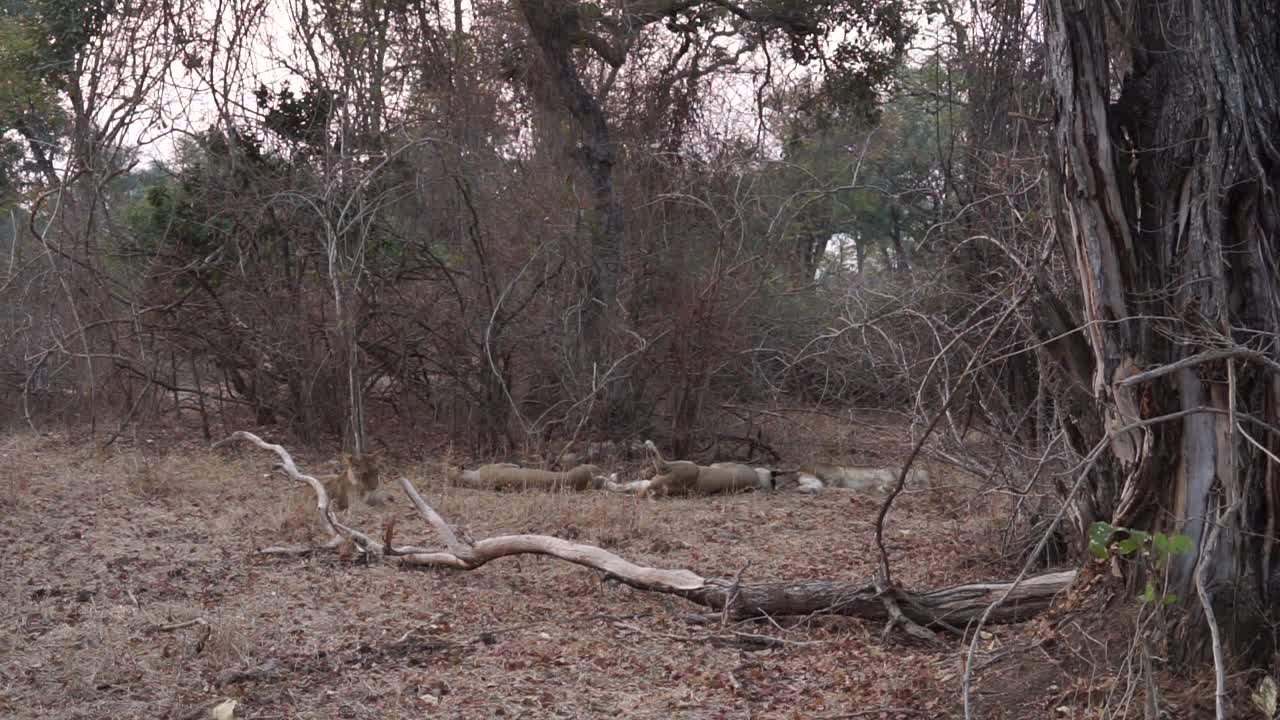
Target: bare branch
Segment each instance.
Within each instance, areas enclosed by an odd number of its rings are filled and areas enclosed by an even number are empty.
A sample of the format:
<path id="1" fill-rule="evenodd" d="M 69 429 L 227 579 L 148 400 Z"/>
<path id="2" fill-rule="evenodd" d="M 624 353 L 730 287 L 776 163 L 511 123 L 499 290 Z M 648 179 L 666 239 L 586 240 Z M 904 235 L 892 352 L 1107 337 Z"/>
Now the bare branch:
<path id="1" fill-rule="evenodd" d="M 1183 369 L 1213 362 L 1230 359 L 1239 359 L 1261 365 L 1275 372 L 1280 372 L 1280 363 L 1264 353 L 1246 348 L 1237 346 L 1233 347 L 1205 351 L 1156 368 L 1129 376 L 1115 383 L 1118 386 L 1125 387 L 1148 381 L 1171 374 Z"/>

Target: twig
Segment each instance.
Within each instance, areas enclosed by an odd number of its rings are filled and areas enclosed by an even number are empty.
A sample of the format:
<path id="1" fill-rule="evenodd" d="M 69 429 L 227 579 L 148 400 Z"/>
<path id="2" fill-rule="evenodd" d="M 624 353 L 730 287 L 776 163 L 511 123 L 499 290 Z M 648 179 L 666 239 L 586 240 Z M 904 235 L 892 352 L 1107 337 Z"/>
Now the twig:
<path id="1" fill-rule="evenodd" d="M 105 449 L 111 446 L 123 433 L 135 416 L 142 404 L 149 395 L 151 390 L 156 385 L 150 376 L 155 373 L 154 367 L 152 373 L 149 374 L 147 383 L 132 404 L 114 432 L 103 443 L 101 447 Z M 157 367 L 159 362 L 159 356 L 157 355 L 156 361 Z"/>
<path id="2" fill-rule="evenodd" d="M 877 583 L 882 582 L 884 587 L 879 589 L 884 597 L 893 586 L 887 549 L 884 543 L 884 523 L 888 513 L 898 495 L 902 493 L 911 466 L 922 451 L 924 444 L 959 396 L 964 383 L 972 381 L 975 363 L 995 337 L 996 333 L 1030 295 L 1035 284 L 1029 283 L 1016 300 L 1010 304 L 992 326 L 979 348 L 969 360 L 961 374 L 957 388 L 947 396 L 941 408 L 936 412 L 904 463 L 898 475 L 897 481 L 884 500 L 877 515 L 875 526 L 875 539 L 879 554 L 879 569 L 877 573 Z M 918 632 L 909 626 L 905 626 L 910 634 L 919 636 Z M 897 611 L 896 605 L 890 612 Z"/>
<path id="3" fill-rule="evenodd" d="M 220 698 L 203 702 L 189 709 L 177 716 L 178 720 L 202 720 L 209 717 L 212 710 L 226 700 Z"/>
<path id="4" fill-rule="evenodd" d="M 434 509 L 428 505 L 408 479 L 402 476 L 400 480 L 401 486 L 418 512 L 431 527 L 435 529 L 446 548 L 454 555 L 460 558 L 472 559 L 474 551 L 474 547 L 468 543 L 461 542 L 454 531 Z"/>
<path id="5" fill-rule="evenodd" d="M 881 643 L 886 642 L 893 628 L 900 625 L 910 635 L 936 648 L 941 647 L 942 643 L 934 634 L 905 616 L 898 605 L 892 589 L 881 575 L 877 571 L 875 581 L 878 596 L 886 611 L 889 616 L 881 636 Z"/>
<path id="6" fill-rule="evenodd" d="M 1208 559 L 1216 549 L 1222 528 L 1223 519 L 1236 510 L 1234 505 L 1220 513 L 1198 558 L 1195 576 L 1195 588 L 1204 613 L 1210 636 L 1214 666 L 1215 686 L 1215 716 L 1217 720 L 1224 720 L 1229 716 L 1227 710 L 1227 699 L 1226 676 L 1222 643 L 1214 609 L 1207 591 L 1205 581 L 1210 563 Z"/>
<path id="7" fill-rule="evenodd" d="M 1198 557 L 1195 575 L 1195 588 L 1209 629 L 1214 666 L 1215 686 L 1215 720 L 1224 720 L 1228 717 L 1226 675 L 1220 632 L 1216 620 L 1216 615 L 1206 585 L 1206 578 L 1210 564 L 1209 559 L 1216 551 L 1223 524 L 1236 509 L 1240 499 L 1236 498 L 1228 508 L 1218 514 L 1207 540 Z M 1228 375 L 1229 421 L 1230 435 L 1227 446 L 1234 449 L 1239 444 L 1234 436 L 1239 425 L 1235 418 L 1236 380 L 1233 362 L 1227 362 Z M 1234 468 L 1234 452 L 1230 460 Z"/>
<path id="8" fill-rule="evenodd" d="M 1275 372 L 1280 372 L 1280 363 L 1261 352 L 1238 346 L 1202 352 L 1162 366 L 1130 376 L 1117 382 L 1116 385 L 1124 387 L 1152 380 L 1188 367 L 1226 359 L 1239 359 L 1262 365 Z"/>
<path id="9" fill-rule="evenodd" d="M 256 667 L 245 670 L 226 670 L 219 674 L 218 685 L 226 685 L 277 677 L 281 674 L 280 662 L 277 658 L 271 657 Z"/>
<path id="10" fill-rule="evenodd" d="M 883 544 L 883 521 L 895 497 L 901 492 L 911 465 L 921 452 L 925 442 L 944 416 L 948 414 L 966 380 L 970 382 L 979 368 L 975 366 L 977 360 L 991 343 L 999 329 L 1031 295 L 1035 289 L 1034 274 L 1029 268 L 1022 267 L 1022 276 L 1030 281 L 1023 290 L 996 320 L 982 343 L 963 369 L 958 385 L 946 398 L 942 406 L 934 416 L 904 464 L 897 483 L 883 504 L 876 522 L 876 540 L 881 556 L 881 565 L 887 584 L 891 584 L 887 552 Z M 1046 242 L 1040 256 L 1039 263 L 1041 267 L 1049 261 L 1052 243 Z M 963 334 L 954 340 L 936 356 L 944 356 L 949 348 L 962 338 Z"/>
<path id="11" fill-rule="evenodd" d="M 598 614 L 560 619 L 550 619 L 505 626 L 481 631 L 477 635 L 477 639 L 468 642 L 474 643 L 478 641 L 483 642 L 486 635 L 490 637 L 552 624 L 564 626 L 597 621 L 608 621 L 614 623 L 622 623 L 629 619 L 636 619 L 650 615 L 650 612 L 639 612 L 622 616 L 607 614 Z"/>
<path id="12" fill-rule="evenodd" d="M 209 623 L 202 617 L 198 617 L 187 621 L 166 625 L 160 625 L 148 627 L 144 631 L 145 634 L 151 634 L 163 632 L 170 632 L 187 628 L 199 625 L 208 627 Z"/>
<path id="13" fill-rule="evenodd" d="M 626 622 L 618 621 L 611 624 L 617 627 L 650 637 L 668 639 L 690 643 L 702 643 L 706 642 L 731 645 L 754 645 L 768 647 L 787 645 L 805 646 L 826 644 L 827 641 L 795 641 L 777 637 L 736 631 L 709 633 L 705 635 L 689 635 L 656 631 L 647 629 Z"/>
<path id="14" fill-rule="evenodd" d="M 376 556 L 385 554 L 381 543 L 364 533 L 344 525 L 337 520 L 324 485 L 314 477 L 300 472 L 287 450 L 280 445 L 268 443 L 252 433 L 245 431 L 237 431 L 226 438 L 213 444 L 211 448 L 216 449 L 235 440 L 241 439 L 248 440 L 263 449 L 274 452 L 281 460 L 280 466 L 292 479 L 310 485 L 316 494 L 317 506 L 322 522 L 331 535 L 330 541 L 324 547 L 335 547 L 334 538 L 348 538 L 358 545 L 363 552 Z"/>

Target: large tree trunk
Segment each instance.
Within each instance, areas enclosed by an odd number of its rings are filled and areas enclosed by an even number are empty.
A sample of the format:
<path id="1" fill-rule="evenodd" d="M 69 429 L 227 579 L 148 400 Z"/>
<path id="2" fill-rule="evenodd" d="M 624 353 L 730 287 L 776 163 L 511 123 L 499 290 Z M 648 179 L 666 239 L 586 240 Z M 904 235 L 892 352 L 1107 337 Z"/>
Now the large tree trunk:
<path id="1" fill-rule="evenodd" d="M 574 57 L 575 43 L 582 33 L 578 4 L 561 0 L 520 0 L 519 4 L 533 38 L 549 71 L 552 84 L 582 134 L 576 159 L 591 183 L 594 217 L 589 230 L 590 260 L 584 284 L 583 325 L 585 361 L 602 366 L 607 357 L 610 320 L 615 305 L 621 264 L 622 209 L 615 192 L 613 174 L 616 155 L 604 109 L 583 82 Z"/>
<path id="2" fill-rule="evenodd" d="M 1280 12 L 1274 3 L 1221 0 L 1044 0 L 1049 77 L 1056 113 L 1055 159 L 1050 190 L 1063 246 L 1073 262 L 1080 289 L 1084 332 L 1092 351 L 1091 368 L 1064 360 L 1063 366 L 1092 391 L 1101 411 L 1094 433 L 1110 432 L 1110 461 L 1101 465 L 1075 504 L 1082 522 L 1105 518 L 1118 525 L 1180 530 L 1196 540 L 1197 553 L 1174 558 L 1173 577 L 1177 596 L 1194 601 L 1193 575 L 1211 525 L 1222 523 L 1221 542 L 1207 562 L 1209 591 L 1217 603 L 1227 603 L 1243 591 L 1260 594 L 1258 607 L 1267 607 L 1278 494 L 1275 467 L 1263 451 L 1280 452 L 1280 438 L 1237 420 L 1247 415 L 1275 425 L 1280 405 L 1280 380 L 1267 364 L 1276 358 L 1280 292 L 1276 277 L 1280 116 Z M 1199 408 L 1174 420 L 1120 433 L 1116 429 L 1136 421 Z M 1218 614 L 1219 621 L 1248 623 L 1247 603 L 1236 599 L 1238 613 Z M 1196 655 L 1205 645 L 1192 641 L 1179 646 Z"/>

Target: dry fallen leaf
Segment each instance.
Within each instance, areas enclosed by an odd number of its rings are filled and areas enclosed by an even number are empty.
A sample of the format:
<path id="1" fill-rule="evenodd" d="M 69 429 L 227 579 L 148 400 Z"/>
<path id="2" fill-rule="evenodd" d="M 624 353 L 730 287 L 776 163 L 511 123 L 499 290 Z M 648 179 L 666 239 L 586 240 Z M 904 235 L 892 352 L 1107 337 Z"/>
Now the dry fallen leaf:
<path id="1" fill-rule="evenodd" d="M 233 720 L 235 709 L 237 707 L 237 703 L 234 699 L 229 699 L 216 706 L 211 710 L 211 715 L 214 720 Z"/>

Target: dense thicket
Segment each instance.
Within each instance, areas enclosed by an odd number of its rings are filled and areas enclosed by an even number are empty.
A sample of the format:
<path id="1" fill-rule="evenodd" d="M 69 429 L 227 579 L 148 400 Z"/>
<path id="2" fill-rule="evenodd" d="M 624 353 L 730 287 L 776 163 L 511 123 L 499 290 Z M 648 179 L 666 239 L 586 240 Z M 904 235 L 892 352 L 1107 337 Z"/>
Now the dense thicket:
<path id="1" fill-rule="evenodd" d="M 8 252 L 5 409 L 8 420 L 39 424 L 50 411 L 78 421 L 151 418 L 171 405 L 196 409 L 206 425 L 250 411 L 258 423 L 283 423 L 306 441 L 341 435 L 357 449 L 365 442 L 366 407 L 420 427 L 442 427 L 474 449 L 491 451 L 571 433 L 668 436 L 681 453 L 717 435 L 750 434 L 749 423 L 726 429 L 719 408 L 786 396 L 812 402 L 910 400 L 909 354 L 887 339 L 854 370 L 812 341 L 850 318 L 843 305 L 849 272 L 910 269 L 909 253 L 939 216 L 943 199 L 923 145 L 898 158 L 896 151 L 928 137 L 936 111 L 908 97 L 886 114 L 898 127 L 875 123 L 914 28 L 908 4 L 835 2 L 728 7 L 714 3 L 601 6 L 563 2 L 456 5 L 372 2 L 159 4 L 24 5 L 6 16 L 6 60 L 16 79 L 6 86 Z M 76 47 L 44 48 L 36 41 L 59 22 L 80 28 Z M 31 52 L 57 56 L 35 70 L 20 64 Z M 281 51 L 267 35 L 283 25 L 291 47 Z M 263 54 L 288 70 L 262 73 Z"/>

